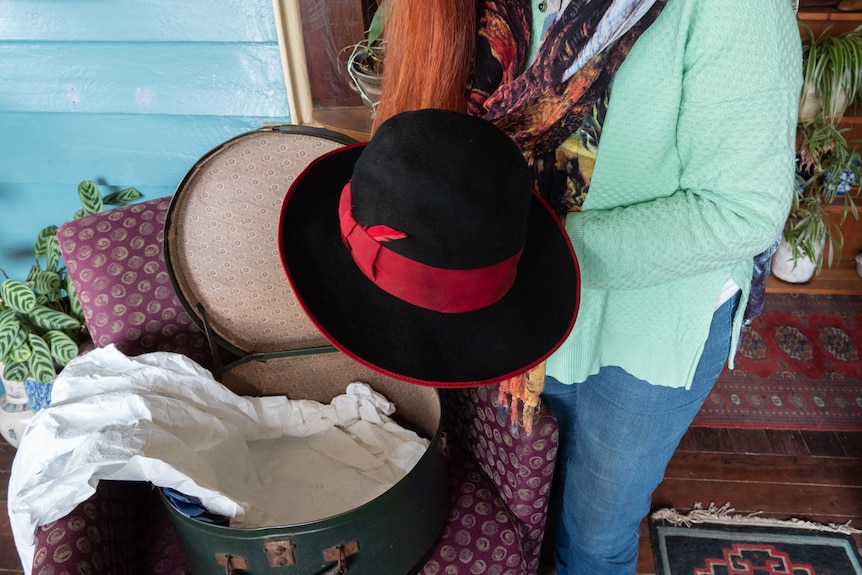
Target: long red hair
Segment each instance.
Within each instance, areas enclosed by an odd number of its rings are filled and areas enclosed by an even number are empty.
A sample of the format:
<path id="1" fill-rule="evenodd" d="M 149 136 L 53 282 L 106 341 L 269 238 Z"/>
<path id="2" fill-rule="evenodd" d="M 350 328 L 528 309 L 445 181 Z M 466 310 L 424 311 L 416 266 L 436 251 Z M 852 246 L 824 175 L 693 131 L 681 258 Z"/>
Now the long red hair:
<path id="1" fill-rule="evenodd" d="M 466 112 L 466 86 L 474 55 L 476 32 L 476 0 L 389 0 L 387 17 L 383 35 L 386 41 L 383 89 L 371 133 L 385 120 L 399 112 L 427 108 L 439 108 Z"/>

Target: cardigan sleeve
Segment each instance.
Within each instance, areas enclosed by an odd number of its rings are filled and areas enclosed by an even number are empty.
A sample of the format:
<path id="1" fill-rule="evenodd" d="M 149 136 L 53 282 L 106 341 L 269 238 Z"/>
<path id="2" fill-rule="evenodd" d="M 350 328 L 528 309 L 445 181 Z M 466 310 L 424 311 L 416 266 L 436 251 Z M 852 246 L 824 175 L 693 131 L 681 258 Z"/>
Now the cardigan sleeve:
<path id="1" fill-rule="evenodd" d="M 583 211 L 568 214 L 566 226 L 581 264 L 583 287 L 598 289 L 638 289 L 730 267 L 765 250 L 780 234 L 793 195 L 795 134 L 799 90 L 801 86 L 801 45 L 796 21 L 786 2 L 771 0 L 670 0 L 670 4 L 683 1 L 689 12 L 681 34 L 683 50 L 679 80 L 680 86 L 676 96 L 680 107 L 672 130 L 677 139 L 665 153 L 677 155 L 679 178 L 665 189 L 645 190 L 613 190 L 616 200 L 590 203 L 589 195 Z M 617 169 L 643 169 L 644 162 L 634 161 Z M 592 187 L 590 195 L 609 192 Z M 638 154 L 637 144 L 631 144 L 632 154 Z M 600 162 L 604 139 L 599 146 Z"/>

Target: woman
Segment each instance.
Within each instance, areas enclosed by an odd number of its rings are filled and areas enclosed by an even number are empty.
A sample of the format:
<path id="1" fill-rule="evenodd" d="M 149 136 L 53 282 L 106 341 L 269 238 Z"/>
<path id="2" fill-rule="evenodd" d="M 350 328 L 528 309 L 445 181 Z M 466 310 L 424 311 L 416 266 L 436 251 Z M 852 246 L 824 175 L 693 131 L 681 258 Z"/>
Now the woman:
<path id="1" fill-rule="evenodd" d="M 562 218 L 580 262 L 583 294 L 576 326 L 565 344 L 547 361 L 543 397 L 559 421 L 561 432 L 555 558 L 557 574 L 634 574 L 636 565 L 640 523 L 649 511 L 651 493 L 660 482 L 669 459 L 724 366 L 732 362 L 751 290 L 754 258 L 778 239 L 792 198 L 797 100 L 801 84 L 801 49 L 794 13 L 788 0 L 481 0 L 476 8 L 471 0 L 393 0 L 387 30 L 386 81 L 376 123 L 402 110 L 429 107 L 460 109 L 494 122 L 513 138 L 531 165 L 537 187 Z"/>

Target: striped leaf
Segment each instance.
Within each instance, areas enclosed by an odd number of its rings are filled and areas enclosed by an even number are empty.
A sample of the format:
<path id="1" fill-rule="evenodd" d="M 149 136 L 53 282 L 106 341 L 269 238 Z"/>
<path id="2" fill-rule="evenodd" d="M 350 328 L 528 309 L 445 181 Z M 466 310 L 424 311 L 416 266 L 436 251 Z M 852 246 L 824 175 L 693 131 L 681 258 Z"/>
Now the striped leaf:
<path id="1" fill-rule="evenodd" d="M 82 181 L 78 187 L 78 194 L 81 202 L 82 210 L 85 215 L 95 214 L 102 211 L 103 203 L 100 191 L 95 182 L 91 181 Z"/>
<path id="2" fill-rule="evenodd" d="M 31 334 L 29 337 L 29 342 L 33 353 L 29 360 L 29 365 L 32 378 L 41 383 L 48 383 L 52 381 L 56 378 L 56 371 L 50 349 L 47 343 L 39 335 Z"/>
<path id="3" fill-rule="evenodd" d="M 58 292 L 63 285 L 62 278 L 57 272 L 41 270 L 32 276 L 30 280 L 36 293 L 43 294 L 50 294 L 54 292 Z"/>
<path id="4" fill-rule="evenodd" d="M 83 310 L 72 280 L 70 275 L 66 273 L 65 280 L 65 286 L 69 301 L 71 314 L 83 323 Z"/>
<path id="5" fill-rule="evenodd" d="M 105 195 L 102 200 L 104 204 L 118 206 L 127 204 L 142 197 L 144 195 L 136 189 L 132 187 Z"/>
<path id="6" fill-rule="evenodd" d="M 12 279 L 6 279 L 0 285 L 0 297 L 6 305 L 19 312 L 25 314 L 29 313 L 36 305 L 36 295 L 31 287 L 21 281 Z"/>
<path id="7" fill-rule="evenodd" d="M 37 235 L 35 246 L 35 257 L 38 259 L 44 257 L 48 254 L 48 242 L 52 237 L 56 242 L 56 233 L 58 229 L 57 226 L 51 225 L 42 229 Z"/>
<path id="8" fill-rule="evenodd" d="M 13 347 L 20 325 L 16 317 L 14 310 L 8 309 L 0 313 L 0 361 L 2 361 Z"/>
<path id="9" fill-rule="evenodd" d="M 11 362 L 4 365 L 4 377 L 9 380 L 16 381 L 24 381 L 29 376 L 29 368 L 28 363 L 26 360 L 22 362 Z"/>
<path id="10" fill-rule="evenodd" d="M 8 328 L 10 328 L 16 320 L 16 313 L 13 309 L 0 305 L 0 331 L 4 331 Z"/>
<path id="11" fill-rule="evenodd" d="M 40 299 L 44 298 L 44 301 L 37 301 L 37 305 L 45 305 L 56 309 L 59 301 L 60 303 L 64 298 L 64 293 L 59 289 L 43 295 Z M 63 305 L 60 309 L 64 309 L 66 307 Z"/>
<path id="12" fill-rule="evenodd" d="M 12 345 L 13 348 L 23 347 L 27 347 L 26 343 L 29 333 L 29 329 L 20 323 L 20 319 L 19 318 L 18 330 L 14 337 L 14 341 Z"/>
<path id="13" fill-rule="evenodd" d="M 55 310 L 45 306 L 36 306 L 28 315 L 29 319 L 37 326 L 47 330 L 75 330 L 80 328 L 81 324 L 77 319 L 63 312 Z"/>
<path id="14" fill-rule="evenodd" d="M 60 266 L 61 253 L 58 239 L 57 239 L 56 235 L 53 235 L 46 239 L 46 268 L 51 271 L 58 271 Z"/>
<path id="15" fill-rule="evenodd" d="M 30 282 L 34 281 L 35 276 L 43 270 L 38 263 L 33 265 L 32 265 L 30 269 L 27 277 L 25 282 Z"/>
<path id="16" fill-rule="evenodd" d="M 76 357 L 78 352 L 78 347 L 75 341 L 65 333 L 53 330 L 46 333 L 44 337 L 48 345 L 53 360 L 59 365 L 64 366 L 70 361 Z"/>
<path id="17" fill-rule="evenodd" d="M 12 363 L 27 363 L 32 355 L 32 351 L 26 340 L 26 336 L 23 344 L 14 347 L 9 353 L 7 357 L 11 360 Z"/>

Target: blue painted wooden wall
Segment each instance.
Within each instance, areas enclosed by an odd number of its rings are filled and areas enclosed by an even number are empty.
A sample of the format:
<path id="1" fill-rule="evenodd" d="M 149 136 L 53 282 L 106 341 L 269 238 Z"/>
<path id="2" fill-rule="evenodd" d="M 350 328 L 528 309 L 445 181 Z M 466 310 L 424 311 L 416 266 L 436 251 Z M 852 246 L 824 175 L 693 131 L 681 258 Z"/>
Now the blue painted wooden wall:
<path id="1" fill-rule="evenodd" d="M 233 136 L 269 122 L 284 122 L 290 119 L 271 0 L 0 0 L 0 267 L 12 277 L 23 278 L 32 263 L 34 235 L 46 225 L 69 221 L 78 205 L 77 183 L 88 178 L 104 184 L 103 189 L 137 186 L 148 199 L 172 194 L 184 175 L 205 152 Z"/>

